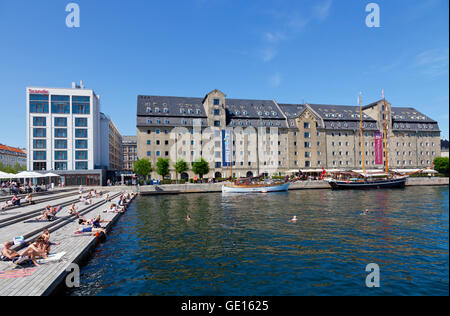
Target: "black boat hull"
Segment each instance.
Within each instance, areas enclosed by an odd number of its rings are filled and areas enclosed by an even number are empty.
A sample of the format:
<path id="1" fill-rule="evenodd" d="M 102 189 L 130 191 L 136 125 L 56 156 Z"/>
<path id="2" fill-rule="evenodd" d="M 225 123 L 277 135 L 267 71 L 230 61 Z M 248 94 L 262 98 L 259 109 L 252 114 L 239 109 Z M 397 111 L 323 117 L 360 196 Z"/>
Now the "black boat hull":
<path id="1" fill-rule="evenodd" d="M 333 190 L 357 190 L 380 189 L 384 189 L 403 188 L 405 187 L 407 178 L 402 178 L 398 179 L 387 180 L 369 181 L 362 182 L 342 181 L 330 181 L 329 183 Z"/>

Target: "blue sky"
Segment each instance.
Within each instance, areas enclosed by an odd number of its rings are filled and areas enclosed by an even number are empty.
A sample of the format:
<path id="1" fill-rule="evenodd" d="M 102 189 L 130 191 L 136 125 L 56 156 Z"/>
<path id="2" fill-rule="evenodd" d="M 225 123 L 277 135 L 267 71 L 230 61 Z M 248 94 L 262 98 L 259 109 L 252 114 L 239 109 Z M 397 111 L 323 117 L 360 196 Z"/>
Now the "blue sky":
<path id="1" fill-rule="evenodd" d="M 216 87 L 232 98 L 274 99 L 286 103 L 314 103 L 355 105 L 359 91 L 363 91 L 363 104 L 381 99 L 381 89 L 385 89 L 387 99 L 395 106 L 411 106 L 439 121 L 443 137 L 449 138 L 449 4 L 447 0 L 391 0 L 375 1 L 381 9 L 381 28 L 367 28 L 365 6 L 372 1 L 350 0 L 232 0 L 118 1 L 78 0 L 81 16 L 80 28 L 67 28 L 65 6 L 72 1 L 0 1 L 0 142 L 13 146 L 25 146 L 25 86 L 70 87 L 72 81 L 83 80 L 86 87 L 94 89 L 101 96 L 102 110 L 112 118 L 123 135 L 134 135 L 137 94 L 188 96 L 201 97 Z"/>

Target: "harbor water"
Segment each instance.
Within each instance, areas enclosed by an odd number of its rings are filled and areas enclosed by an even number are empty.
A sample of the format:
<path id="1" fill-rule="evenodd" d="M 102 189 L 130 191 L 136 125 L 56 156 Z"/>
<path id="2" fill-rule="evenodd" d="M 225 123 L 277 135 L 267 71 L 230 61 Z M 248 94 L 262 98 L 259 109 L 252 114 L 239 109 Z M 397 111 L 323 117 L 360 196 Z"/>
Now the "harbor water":
<path id="1" fill-rule="evenodd" d="M 108 237 L 107 242 L 98 247 L 93 257 L 81 271 L 81 288 L 66 291 L 66 295 L 227 295 L 449 295 L 449 195 L 448 186 L 436 187 L 410 187 L 392 190 L 352 191 L 310 190 L 263 194 L 198 194 L 139 197 L 120 219 Z M 374 263 L 380 267 L 380 288 L 366 287 L 366 265 Z M 295 223 L 288 222 L 295 214 L 299 220 Z M 370 210 L 367 214 L 361 213 L 366 209 Z M 187 214 L 192 218 L 186 222 Z"/>

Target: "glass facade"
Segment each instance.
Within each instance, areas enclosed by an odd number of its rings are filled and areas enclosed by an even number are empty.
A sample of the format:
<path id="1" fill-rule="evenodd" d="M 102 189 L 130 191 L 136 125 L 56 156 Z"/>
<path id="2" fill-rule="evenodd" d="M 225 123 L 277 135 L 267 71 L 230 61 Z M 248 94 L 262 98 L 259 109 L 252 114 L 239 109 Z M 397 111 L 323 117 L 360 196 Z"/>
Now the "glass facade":
<path id="1" fill-rule="evenodd" d="M 75 154 L 75 159 L 78 160 L 87 160 L 88 158 L 88 151 L 76 151 Z"/>
<path id="2" fill-rule="evenodd" d="M 88 96 L 72 96 L 72 113 L 75 114 L 90 114 L 90 97 Z"/>
<path id="3" fill-rule="evenodd" d="M 55 154 L 55 160 L 67 160 L 67 151 L 56 151 L 54 152 Z"/>
<path id="4" fill-rule="evenodd" d="M 75 169 L 78 170 L 87 170 L 88 168 L 88 162 L 86 161 L 80 161 L 75 163 Z"/>
<path id="5" fill-rule="evenodd" d="M 55 117 L 54 120 L 54 125 L 60 127 L 67 127 L 67 118 L 63 117 Z"/>
<path id="6" fill-rule="evenodd" d="M 33 160 L 46 160 L 46 151 L 33 151 Z"/>
<path id="7" fill-rule="evenodd" d="M 55 140 L 55 149 L 67 149 L 67 140 Z"/>
<path id="8" fill-rule="evenodd" d="M 38 171 L 42 170 L 46 170 L 47 169 L 46 166 L 46 162 L 33 162 L 33 170 Z"/>
<path id="9" fill-rule="evenodd" d="M 45 127 L 46 125 L 46 117 L 33 117 L 33 126 L 40 126 Z"/>
<path id="10" fill-rule="evenodd" d="M 86 129 L 75 129 L 75 137 L 78 138 L 87 138 L 88 136 L 88 130 Z"/>
<path id="11" fill-rule="evenodd" d="M 55 130 L 54 137 L 59 138 L 67 138 L 67 129 L 65 128 L 55 128 Z"/>
<path id="12" fill-rule="evenodd" d="M 67 162 L 55 162 L 55 170 L 67 170 Z"/>
<path id="13" fill-rule="evenodd" d="M 87 149 L 88 145 L 87 140 L 76 140 L 75 143 L 75 148 L 78 149 Z"/>
<path id="14" fill-rule="evenodd" d="M 51 95 L 51 109 L 53 114 L 70 114 L 70 96 L 55 95 Z"/>
<path id="15" fill-rule="evenodd" d="M 46 129 L 44 128 L 33 128 L 33 137 L 40 137 L 45 138 L 46 136 Z"/>
<path id="16" fill-rule="evenodd" d="M 41 94 L 30 94 L 29 97 L 30 101 L 29 102 L 30 109 L 30 113 L 49 113 L 49 95 Z"/>
<path id="17" fill-rule="evenodd" d="M 46 140 L 36 139 L 38 140 L 33 140 L 33 149 L 46 149 Z"/>
<path id="18" fill-rule="evenodd" d="M 87 118 L 75 118 L 75 127 L 87 127 Z"/>

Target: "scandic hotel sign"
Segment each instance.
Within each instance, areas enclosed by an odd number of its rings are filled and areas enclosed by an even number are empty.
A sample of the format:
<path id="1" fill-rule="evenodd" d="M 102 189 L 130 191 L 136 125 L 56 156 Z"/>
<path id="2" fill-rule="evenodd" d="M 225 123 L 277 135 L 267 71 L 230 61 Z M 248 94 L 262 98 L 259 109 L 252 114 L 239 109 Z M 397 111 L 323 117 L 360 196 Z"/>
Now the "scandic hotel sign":
<path id="1" fill-rule="evenodd" d="M 42 90 L 37 90 L 29 89 L 29 93 L 32 94 L 49 94 L 49 91 L 44 89 Z"/>
<path id="2" fill-rule="evenodd" d="M 376 165 L 380 165 L 383 164 L 383 134 L 380 132 L 376 132 L 374 136 L 375 136 L 375 163 Z"/>

